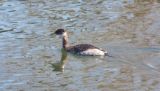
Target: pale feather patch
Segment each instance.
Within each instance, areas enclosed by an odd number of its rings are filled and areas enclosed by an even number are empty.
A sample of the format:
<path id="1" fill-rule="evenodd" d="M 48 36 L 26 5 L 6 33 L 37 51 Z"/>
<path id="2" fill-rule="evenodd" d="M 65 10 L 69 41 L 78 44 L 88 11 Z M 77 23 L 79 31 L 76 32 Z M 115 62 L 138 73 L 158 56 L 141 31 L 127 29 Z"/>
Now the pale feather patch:
<path id="1" fill-rule="evenodd" d="M 88 49 L 82 52 L 79 53 L 82 55 L 105 55 L 105 52 L 101 50 L 97 49 Z"/>

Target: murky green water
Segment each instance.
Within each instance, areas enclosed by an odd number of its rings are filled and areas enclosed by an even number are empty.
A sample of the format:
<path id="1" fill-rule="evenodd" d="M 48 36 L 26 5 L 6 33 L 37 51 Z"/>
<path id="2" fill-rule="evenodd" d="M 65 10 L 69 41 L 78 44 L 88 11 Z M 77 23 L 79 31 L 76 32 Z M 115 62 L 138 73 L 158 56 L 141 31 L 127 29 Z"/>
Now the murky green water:
<path id="1" fill-rule="evenodd" d="M 70 1 L 64 0 L 1 0 L 0 3 L 0 91 L 160 91 L 160 17 L 160 5 L 159 0 L 74 0 Z M 61 41 L 54 36 L 50 35 L 58 28 L 64 28 L 69 31 L 70 44 L 85 43 L 90 43 L 107 50 L 114 57 L 85 57 L 68 54 L 61 49 Z"/>

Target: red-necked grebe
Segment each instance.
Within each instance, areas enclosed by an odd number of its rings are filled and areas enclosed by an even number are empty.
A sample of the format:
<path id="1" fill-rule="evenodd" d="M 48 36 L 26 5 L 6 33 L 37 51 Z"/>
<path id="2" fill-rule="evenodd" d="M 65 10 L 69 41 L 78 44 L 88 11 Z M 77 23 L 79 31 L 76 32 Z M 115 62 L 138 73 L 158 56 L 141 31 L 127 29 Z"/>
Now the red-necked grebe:
<path id="1" fill-rule="evenodd" d="M 75 53 L 73 54 L 86 55 L 90 56 L 103 55 L 101 56 L 107 55 L 107 52 L 102 50 L 101 49 L 89 44 L 79 44 L 74 46 L 70 46 L 68 43 L 68 36 L 67 31 L 66 31 L 63 29 L 57 29 L 55 32 L 55 34 L 61 36 L 62 38 L 62 47 L 68 52 Z"/>

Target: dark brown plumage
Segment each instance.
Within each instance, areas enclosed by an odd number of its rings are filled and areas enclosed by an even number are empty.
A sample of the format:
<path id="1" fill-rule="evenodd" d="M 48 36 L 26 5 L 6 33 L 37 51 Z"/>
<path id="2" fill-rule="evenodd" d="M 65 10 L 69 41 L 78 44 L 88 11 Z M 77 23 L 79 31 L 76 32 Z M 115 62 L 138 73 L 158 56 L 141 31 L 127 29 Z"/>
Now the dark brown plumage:
<path id="1" fill-rule="evenodd" d="M 92 45 L 88 44 L 78 44 L 80 45 L 71 46 L 66 49 L 67 51 L 72 52 L 79 53 L 77 52 L 85 51 L 89 49 L 100 49 Z"/>
<path id="2" fill-rule="evenodd" d="M 66 31 L 63 29 L 57 29 L 57 31 L 55 31 L 55 34 L 60 35 L 64 33 Z"/>

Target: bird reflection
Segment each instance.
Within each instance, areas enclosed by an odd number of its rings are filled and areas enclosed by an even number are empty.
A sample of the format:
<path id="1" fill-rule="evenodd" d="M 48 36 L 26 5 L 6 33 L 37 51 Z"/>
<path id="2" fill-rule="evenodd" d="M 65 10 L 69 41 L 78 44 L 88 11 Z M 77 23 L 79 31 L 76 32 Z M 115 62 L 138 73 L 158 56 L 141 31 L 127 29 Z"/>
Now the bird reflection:
<path id="1" fill-rule="evenodd" d="M 61 51 L 61 58 L 60 62 L 51 64 L 54 69 L 53 71 L 59 71 L 63 72 L 64 70 L 65 63 L 67 62 L 67 53 L 63 48 Z"/>

